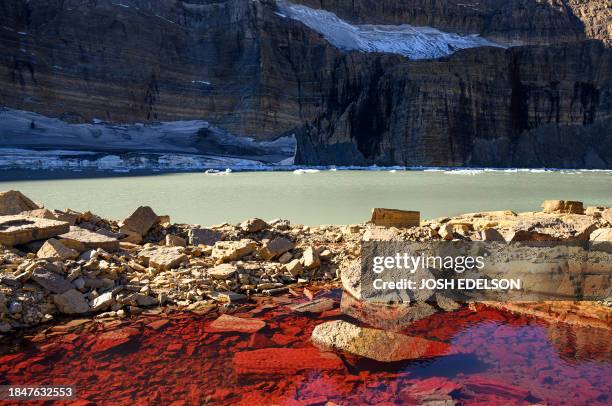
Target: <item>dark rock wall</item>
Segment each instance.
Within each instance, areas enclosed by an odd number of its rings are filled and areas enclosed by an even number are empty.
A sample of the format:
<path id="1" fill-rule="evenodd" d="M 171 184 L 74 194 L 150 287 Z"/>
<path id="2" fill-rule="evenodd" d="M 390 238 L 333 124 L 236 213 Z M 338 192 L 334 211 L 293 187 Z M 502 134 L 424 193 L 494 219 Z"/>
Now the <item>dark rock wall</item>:
<path id="1" fill-rule="evenodd" d="M 237 134 L 266 139 L 293 133 L 298 137 L 298 162 L 308 164 L 451 165 L 582 167 L 612 167 L 612 50 L 599 41 L 586 40 L 584 21 L 594 8 L 577 0 L 568 1 L 577 9 L 584 10 L 579 18 L 565 2 L 535 6 L 532 1 L 479 0 L 478 7 L 467 8 L 458 1 L 382 1 L 300 0 L 311 6 L 328 8 L 349 19 L 362 22 L 427 24 L 463 32 L 491 33 L 493 28 L 506 38 L 551 45 L 469 49 L 439 60 L 410 61 L 397 55 L 340 52 L 299 22 L 276 15 L 274 1 L 215 0 L 183 1 L 123 0 L 124 8 L 108 0 L 0 0 L 0 27 L 0 50 L 0 104 L 75 121 L 87 121 L 96 118 L 119 122 L 141 122 L 198 118 L 207 120 Z M 561 20 L 551 19 L 549 13 L 559 13 Z M 593 32 L 606 35 L 604 31 L 593 28 Z"/>

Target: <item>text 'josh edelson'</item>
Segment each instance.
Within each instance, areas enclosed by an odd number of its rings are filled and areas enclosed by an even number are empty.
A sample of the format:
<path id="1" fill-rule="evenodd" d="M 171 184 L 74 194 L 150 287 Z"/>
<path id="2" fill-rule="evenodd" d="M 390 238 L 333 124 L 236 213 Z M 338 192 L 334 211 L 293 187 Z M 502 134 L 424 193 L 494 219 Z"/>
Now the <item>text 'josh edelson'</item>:
<path id="1" fill-rule="evenodd" d="M 520 290 L 522 286 L 520 278 L 487 278 L 483 277 L 477 278 L 468 277 L 448 278 L 423 277 L 420 271 L 417 275 L 417 270 L 421 269 L 445 271 L 452 271 L 459 275 L 467 271 L 479 271 L 485 268 L 487 254 L 480 256 L 452 256 L 428 255 L 422 254 L 417 256 L 406 253 L 397 253 L 392 256 L 374 256 L 372 262 L 372 270 L 375 274 L 379 275 L 386 271 L 395 270 L 400 270 L 416 277 L 417 278 L 402 278 L 391 280 L 380 278 L 374 279 L 372 287 L 376 290 L 510 290 Z"/>

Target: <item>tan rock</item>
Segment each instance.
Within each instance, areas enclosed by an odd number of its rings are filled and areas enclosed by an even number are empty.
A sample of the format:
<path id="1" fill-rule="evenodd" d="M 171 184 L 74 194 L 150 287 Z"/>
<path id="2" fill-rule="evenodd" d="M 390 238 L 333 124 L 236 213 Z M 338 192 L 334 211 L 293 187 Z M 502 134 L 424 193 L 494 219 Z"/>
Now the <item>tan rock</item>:
<path id="1" fill-rule="evenodd" d="M 60 260 L 62 261 L 70 259 L 75 259 L 79 256 L 79 252 L 64 245 L 59 241 L 53 238 L 51 238 L 44 243 L 37 253 L 37 257 L 42 259 L 55 260 Z"/>
<path id="2" fill-rule="evenodd" d="M 593 241 L 612 241 L 612 228 L 601 228 L 594 231 L 590 234 L 590 240 Z"/>
<path id="3" fill-rule="evenodd" d="M 250 333 L 254 333 L 265 327 L 267 325 L 264 321 L 252 318 L 244 318 L 232 316 L 225 314 L 223 314 L 209 325 L 206 331 L 215 332 L 229 332 Z"/>
<path id="4" fill-rule="evenodd" d="M 303 269 L 303 265 L 299 259 L 295 259 L 287 263 L 284 267 L 284 269 L 294 277 L 298 276 L 302 273 Z"/>
<path id="5" fill-rule="evenodd" d="M 238 267 L 236 265 L 228 264 L 220 264 L 208 270 L 208 275 L 214 279 L 225 280 L 229 279 L 236 275 L 238 271 Z"/>
<path id="6" fill-rule="evenodd" d="M 278 259 L 278 262 L 282 264 L 285 264 L 289 262 L 293 257 L 293 255 L 289 252 L 285 252 L 285 253 L 281 255 Z"/>
<path id="7" fill-rule="evenodd" d="M 53 295 L 52 297 L 55 304 L 60 312 L 66 314 L 81 314 L 86 313 L 90 311 L 90 306 L 81 293 L 74 289 L 71 289 L 61 294 Z"/>
<path id="8" fill-rule="evenodd" d="M 76 226 L 71 226 L 69 232 L 58 236 L 59 239 L 62 244 L 77 251 L 82 252 L 92 249 L 102 249 L 108 252 L 113 252 L 119 250 L 119 242 L 117 239 Z"/>
<path id="9" fill-rule="evenodd" d="M 167 234 L 169 235 L 166 235 L 165 242 L 167 246 L 186 247 L 187 243 L 187 241 L 183 238 L 179 236 L 171 234 Z"/>
<path id="10" fill-rule="evenodd" d="M 27 197 L 18 191 L 11 190 L 9 191 L 0 193 L 0 216 L 13 215 L 20 214 L 21 212 L 39 209 L 42 208 Z"/>
<path id="11" fill-rule="evenodd" d="M 583 203 L 578 201 L 551 200 L 546 200 L 541 205 L 544 213 L 553 214 L 559 214 L 563 213 L 574 214 L 583 214 L 584 212 Z"/>
<path id="12" fill-rule="evenodd" d="M 263 220 L 258 218 L 255 218 L 244 221 L 240 226 L 241 229 L 246 232 L 251 233 L 259 232 L 269 228 L 270 226 Z"/>
<path id="13" fill-rule="evenodd" d="M 318 268 L 321 264 L 321 262 L 318 254 L 316 250 L 312 247 L 309 247 L 304 250 L 303 255 L 303 259 L 304 267 L 307 269 L 314 269 Z"/>
<path id="14" fill-rule="evenodd" d="M 316 326 L 311 335 L 311 339 L 314 344 L 322 349 L 342 351 L 355 355 L 383 362 L 389 362 L 438 356 L 444 354 L 449 348 L 448 344 L 417 337 L 413 337 L 389 331 L 360 327 L 344 321 L 336 320 L 337 321 L 326 322 Z"/>
<path id="15" fill-rule="evenodd" d="M 390 241 L 395 240 L 399 238 L 399 233 L 396 228 L 374 227 L 368 227 L 364 233 L 362 237 L 363 241 Z"/>
<path id="16" fill-rule="evenodd" d="M 454 228 L 452 224 L 448 223 L 446 223 L 442 225 L 438 231 L 438 233 L 444 240 L 448 240 L 449 241 L 453 239 Z"/>
<path id="17" fill-rule="evenodd" d="M 38 209 L 21 212 L 20 215 L 32 217 L 35 217 L 48 219 L 55 220 L 59 220 L 55 214 L 49 210 L 48 209 L 40 208 L 42 209 Z"/>
<path id="18" fill-rule="evenodd" d="M 176 268 L 189 259 L 183 251 L 182 247 L 151 246 L 153 247 L 147 247 L 140 251 L 139 257 L 148 263 L 148 266 L 161 270 L 167 270 Z"/>
<path id="19" fill-rule="evenodd" d="M 252 240 L 244 239 L 246 240 L 234 241 L 218 241 L 214 246 L 211 255 L 218 263 L 236 261 L 254 252 L 258 245 Z"/>
<path id="20" fill-rule="evenodd" d="M 259 251 L 260 257 L 266 260 L 270 260 L 281 255 L 290 250 L 294 248 L 294 244 L 289 240 L 283 237 L 277 237 L 269 241 L 264 242 L 262 247 Z"/>
<path id="21" fill-rule="evenodd" d="M 12 246 L 27 243 L 31 241 L 47 239 L 68 232 L 70 227 L 68 223 L 59 221 L 39 218 L 16 215 L 17 216 L 0 216 L 0 244 L 7 246 Z"/>
<path id="22" fill-rule="evenodd" d="M 493 228 L 488 228 L 482 231 L 481 232 L 481 239 L 484 241 L 494 241 L 501 242 L 505 241 L 505 239 L 503 235 L 497 230 Z"/>
<path id="23" fill-rule="evenodd" d="M 159 222 L 159 216 L 155 213 L 151 207 L 147 206 L 142 206 L 137 208 L 135 212 L 123 221 L 123 225 L 137 233 L 142 236 L 146 235 L 149 230 L 157 223 Z"/>
<path id="24" fill-rule="evenodd" d="M 371 222 L 377 226 L 402 228 L 417 227 L 420 225 L 420 212 L 416 211 L 409 211 L 392 209 L 378 208 L 373 208 L 372 213 Z"/>

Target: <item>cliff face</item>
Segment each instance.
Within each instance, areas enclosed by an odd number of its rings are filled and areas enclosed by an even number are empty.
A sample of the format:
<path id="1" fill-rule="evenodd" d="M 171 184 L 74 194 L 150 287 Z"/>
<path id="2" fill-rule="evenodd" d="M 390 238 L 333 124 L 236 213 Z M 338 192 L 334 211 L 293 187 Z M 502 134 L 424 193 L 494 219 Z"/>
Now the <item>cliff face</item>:
<path id="1" fill-rule="evenodd" d="M 300 0 L 303 5 L 330 10 L 349 21 L 360 23 L 432 25 L 437 28 L 466 33 L 479 33 L 498 41 L 542 44 L 508 48 L 482 47 L 459 51 L 448 57 L 417 61 L 393 54 L 342 51 L 297 20 L 282 15 L 274 1 L 204 0 L 158 2 L 151 0 L 96 1 L 0 0 L 0 97 L 0 104 L 81 123 L 96 118 L 118 122 L 135 122 L 204 119 L 231 132 L 263 140 L 294 133 L 298 140 L 297 163 L 315 164 L 460 165 L 584 167 L 612 167 L 612 50 L 593 38 L 609 39 L 606 23 L 600 18 L 606 2 L 572 0 L 551 2 L 479 0 L 468 6 L 457 0 L 439 1 Z"/>

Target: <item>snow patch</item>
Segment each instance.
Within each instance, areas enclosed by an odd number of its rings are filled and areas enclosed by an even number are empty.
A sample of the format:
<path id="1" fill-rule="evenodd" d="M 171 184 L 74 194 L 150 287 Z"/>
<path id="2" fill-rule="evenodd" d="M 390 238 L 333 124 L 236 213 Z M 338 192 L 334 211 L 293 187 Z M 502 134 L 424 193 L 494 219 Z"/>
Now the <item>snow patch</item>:
<path id="1" fill-rule="evenodd" d="M 277 0 L 280 16 L 290 18 L 301 22 L 313 30 L 321 34 L 333 45 L 342 50 L 351 51 L 392 53 L 402 55 L 411 59 L 429 59 L 447 56 L 461 49 L 487 46 L 504 47 L 477 35 L 463 35 L 445 32 L 431 27 L 418 27 L 410 25 L 353 25 L 339 18 L 336 14 L 323 10 L 319 10 L 300 5 L 295 5 L 283 0 Z"/>

